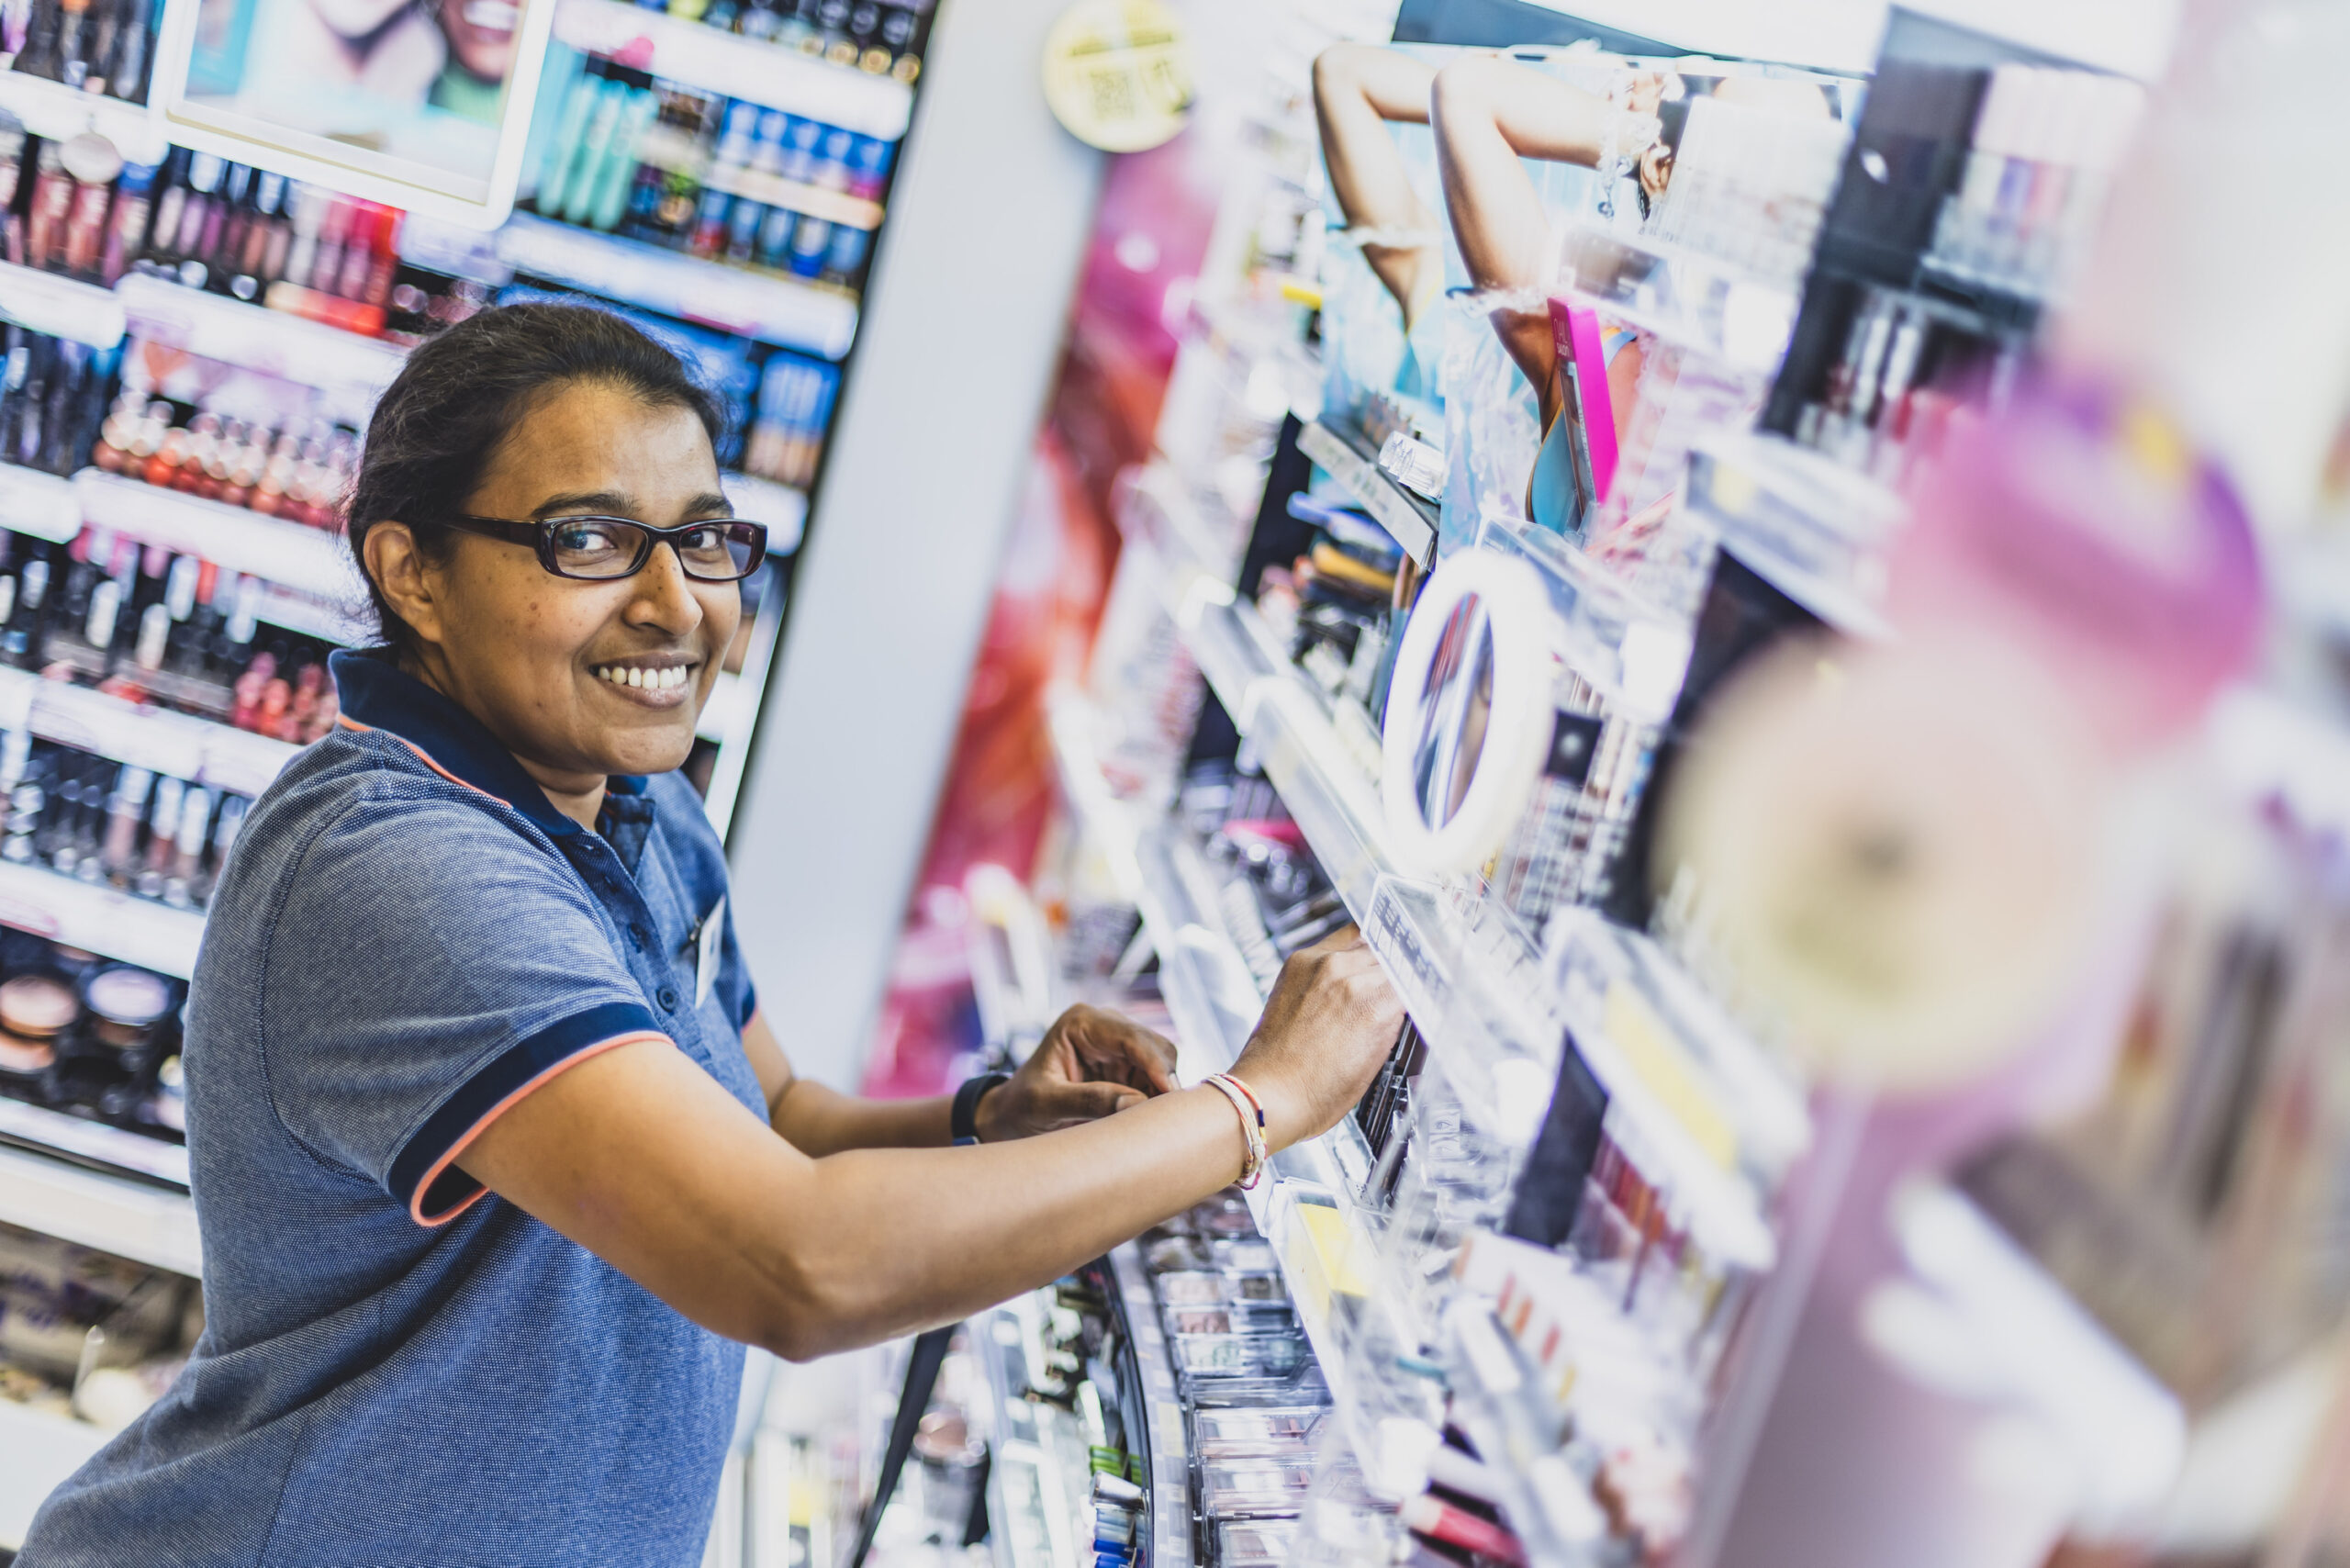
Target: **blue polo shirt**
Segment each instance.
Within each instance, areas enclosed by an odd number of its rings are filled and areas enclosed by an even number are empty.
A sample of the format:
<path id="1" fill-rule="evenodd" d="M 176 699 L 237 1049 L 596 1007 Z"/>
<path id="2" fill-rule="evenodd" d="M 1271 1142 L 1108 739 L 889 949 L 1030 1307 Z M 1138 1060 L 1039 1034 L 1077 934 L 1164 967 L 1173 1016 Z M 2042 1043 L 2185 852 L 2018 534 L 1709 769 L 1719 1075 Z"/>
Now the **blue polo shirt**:
<path id="1" fill-rule="evenodd" d="M 613 779 L 599 833 L 563 817 L 493 735 L 461 709 L 375 655 L 334 656 L 346 727 L 307 750 L 255 804 L 214 898 L 193 983 L 185 1052 L 193 1187 L 203 1235 L 207 1327 L 173 1391 L 51 1495 L 34 1520 L 20 1568 L 496 1568 L 699 1565 L 734 1417 L 743 1349 L 694 1325 L 599 1259 L 479 1187 L 452 1164 L 469 1140 L 532 1090 L 594 1054 L 633 1041 L 668 1041 L 764 1120 L 763 1098 L 740 1041 L 755 1002 L 731 930 L 722 931 L 714 986 L 697 997 L 699 932 L 727 890 L 722 849 L 691 788 L 677 776 Z"/>

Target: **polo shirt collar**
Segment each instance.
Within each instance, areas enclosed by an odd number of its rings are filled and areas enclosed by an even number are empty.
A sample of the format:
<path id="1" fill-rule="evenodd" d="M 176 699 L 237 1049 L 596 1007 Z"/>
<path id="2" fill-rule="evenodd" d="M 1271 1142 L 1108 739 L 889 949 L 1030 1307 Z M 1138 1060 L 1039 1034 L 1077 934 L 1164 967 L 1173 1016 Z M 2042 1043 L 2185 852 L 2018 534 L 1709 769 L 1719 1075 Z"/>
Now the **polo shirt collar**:
<path id="1" fill-rule="evenodd" d="M 377 650 L 340 650 L 330 655 L 330 667 L 338 692 L 341 722 L 352 728 L 383 730 L 399 740 L 437 773 L 506 803 L 554 839 L 583 834 L 588 830 L 554 808 L 545 792 L 487 728 L 456 702 L 399 668 L 388 653 Z M 643 797 L 647 780 L 634 776 L 613 776 L 607 786 L 618 797 Z"/>

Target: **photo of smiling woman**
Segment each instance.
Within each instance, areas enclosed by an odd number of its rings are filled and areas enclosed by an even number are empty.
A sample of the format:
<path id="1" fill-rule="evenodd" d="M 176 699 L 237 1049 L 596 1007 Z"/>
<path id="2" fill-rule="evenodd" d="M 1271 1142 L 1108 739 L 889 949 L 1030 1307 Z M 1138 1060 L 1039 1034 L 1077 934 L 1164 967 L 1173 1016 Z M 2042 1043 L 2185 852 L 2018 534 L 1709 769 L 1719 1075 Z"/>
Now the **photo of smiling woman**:
<path id="1" fill-rule="evenodd" d="M 381 623 L 381 646 L 334 655 L 343 727 L 302 754 L 255 805 L 216 892 L 191 990 L 184 1058 L 207 1327 L 173 1390 L 51 1496 L 31 1526 L 22 1568 L 608 1563 L 686 1568 L 700 1562 L 749 1344 L 800 1360 L 945 1323 L 1051 1281 L 1235 1181 L 1253 1149 L 1238 1108 L 1252 1100 L 1274 1150 L 1329 1128 L 1360 1097 L 1398 1036 L 1401 1008 L 1351 930 L 1291 958 L 1225 1091 L 1175 1085 L 1169 1043 L 1108 1012 L 1072 1008 L 1017 1074 L 947 1099 L 867 1103 L 794 1076 L 792 998 L 756 995 L 728 916 L 729 867 L 680 766 L 767 543 L 761 525 L 732 519 L 713 450 L 721 412 L 668 352 L 609 313 L 532 304 L 487 311 L 419 347 L 375 411 L 348 510 L 350 544 Z"/>

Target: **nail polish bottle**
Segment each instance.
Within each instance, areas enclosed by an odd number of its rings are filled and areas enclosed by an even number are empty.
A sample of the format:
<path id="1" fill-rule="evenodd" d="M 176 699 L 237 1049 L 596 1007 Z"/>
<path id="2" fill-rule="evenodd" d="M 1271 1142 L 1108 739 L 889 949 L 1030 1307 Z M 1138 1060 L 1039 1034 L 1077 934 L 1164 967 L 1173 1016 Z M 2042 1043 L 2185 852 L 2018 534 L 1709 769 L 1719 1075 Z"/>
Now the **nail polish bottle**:
<path id="1" fill-rule="evenodd" d="M 381 310 L 386 309 L 399 265 L 398 235 L 405 214 L 397 208 L 378 207 L 371 243 L 369 266 L 360 297 L 367 305 Z"/>
<path id="2" fill-rule="evenodd" d="M 299 436 L 290 428 L 279 434 L 248 502 L 251 509 L 263 515 L 276 516 L 284 510 L 287 489 L 293 479 L 301 448 Z"/>
<path id="3" fill-rule="evenodd" d="M 106 89 L 109 95 L 123 101 L 145 104 L 148 94 L 153 0 L 121 0 L 123 20 Z"/>
<path id="4" fill-rule="evenodd" d="M 241 442 L 229 457 L 227 473 L 218 498 L 227 505 L 244 507 L 250 505 L 255 487 L 268 461 L 272 432 L 257 422 L 246 429 Z"/>
<path id="5" fill-rule="evenodd" d="M 202 786 L 187 785 L 182 792 L 173 832 L 166 841 L 160 814 L 157 820 L 156 842 L 168 844 L 168 852 L 160 893 L 162 902 L 174 907 L 188 908 L 195 903 L 195 890 L 202 879 L 202 858 L 212 812 L 212 791 Z"/>
<path id="6" fill-rule="evenodd" d="M 157 456 L 170 431 L 173 414 L 172 404 L 160 398 L 146 403 L 135 425 L 121 470 L 123 476 L 147 481 L 147 467 Z M 125 391 L 126 402 L 139 395 Z"/>
<path id="7" fill-rule="evenodd" d="M 129 7 L 129 0 L 91 0 L 92 9 L 84 29 L 88 39 L 84 54 L 87 68 L 81 87 L 93 95 L 105 95 L 108 92 L 109 76 L 125 28 L 125 16 Z"/>
<path id="8" fill-rule="evenodd" d="M 176 859 L 174 841 L 185 808 L 185 793 L 194 787 L 169 774 L 158 774 L 154 780 L 150 809 L 148 839 L 130 884 L 131 890 L 142 898 L 160 899 L 163 895 Z"/>
<path id="9" fill-rule="evenodd" d="M 217 453 L 220 432 L 220 424 L 218 415 L 207 409 L 200 409 L 195 414 L 186 429 L 185 442 L 180 451 L 177 464 L 172 468 L 168 482 L 173 488 L 188 493 L 198 493 L 207 464 Z M 168 461 L 171 451 L 168 442 L 162 456 Z"/>
<path id="10" fill-rule="evenodd" d="M 50 361 L 40 411 L 38 439 L 28 443 L 28 464 L 46 473 L 66 475 L 81 446 L 83 431 L 78 412 L 94 352 L 87 344 L 62 339 L 51 340 Z"/>
<path id="11" fill-rule="evenodd" d="M 127 766 L 120 770 L 108 799 L 105 834 L 98 860 L 98 872 L 117 886 L 128 885 L 136 876 L 138 868 L 137 835 L 147 809 L 155 777 L 145 767 Z"/>
<path id="12" fill-rule="evenodd" d="M 251 803 L 243 797 L 230 794 L 222 801 L 218 819 L 211 835 L 211 869 L 204 880 L 198 902 L 208 902 L 211 892 L 226 867 Z"/>
<path id="13" fill-rule="evenodd" d="M 207 286 L 221 292 L 232 292 L 232 282 L 241 263 L 247 232 L 253 219 L 251 194 L 256 172 L 248 165 L 230 163 L 222 182 L 217 234 L 208 232 L 202 258 L 207 267 Z"/>
<path id="14" fill-rule="evenodd" d="M 290 241 L 280 273 L 280 279 L 298 286 L 308 286 L 319 254 L 321 229 L 327 217 L 331 196 L 324 189 L 309 185 L 297 185 L 291 188 Z"/>
<path id="15" fill-rule="evenodd" d="M 147 224 L 151 211 L 151 190 L 159 170 L 153 165 L 126 164 L 116 188 L 112 222 L 108 226 L 99 268 L 100 280 L 109 288 L 118 281 L 145 247 Z"/>
<path id="16" fill-rule="evenodd" d="M 43 141 L 37 155 L 35 181 L 28 207 L 26 229 L 26 264 L 40 268 L 51 267 L 73 202 L 73 181 L 65 171 L 60 144 Z"/>
<path id="17" fill-rule="evenodd" d="M 56 67 L 53 78 L 71 87 L 81 88 L 89 74 L 89 65 L 85 51 L 88 0 L 60 0 L 60 23 L 56 53 Z"/>
<path id="18" fill-rule="evenodd" d="M 17 669 L 37 667 L 40 647 L 44 601 L 51 577 L 53 546 L 44 543 L 18 569 L 14 603 L 4 630 L 0 630 L 0 658 Z"/>
<path id="19" fill-rule="evenodd" d="M 143 476 L 147 484 L 166 488 L 174 487 L 180 468 L 185 462 L 190 439 L 190 431 L 187 427 L 173 426 L 163 432 L 161 444 L 146 463 Z"/>
<path id="20" fill-rule="evenodd" d="M 135 258 L 130 270 L 137 272 L 161 272 L 172 262 L 181 216 L 188 195 L 185 181 L 186 170 L 191 155 L 185 148 L 171 148 L 152 185 L 153 206 L 145 242 Z"/>
<path id="21" fill-rule="evenodd" d="M 184 286 L 202 289 L 209 280 L 210 271 L 204 259 L 218 238 L 220 217 L 218 193 L 226 170 L 225 161 L 211 153 L 197 152 L 191 158 L 188 176 L 189 195 L 182 209 L 173 251 L 179 257 L 175 276 Z"/>

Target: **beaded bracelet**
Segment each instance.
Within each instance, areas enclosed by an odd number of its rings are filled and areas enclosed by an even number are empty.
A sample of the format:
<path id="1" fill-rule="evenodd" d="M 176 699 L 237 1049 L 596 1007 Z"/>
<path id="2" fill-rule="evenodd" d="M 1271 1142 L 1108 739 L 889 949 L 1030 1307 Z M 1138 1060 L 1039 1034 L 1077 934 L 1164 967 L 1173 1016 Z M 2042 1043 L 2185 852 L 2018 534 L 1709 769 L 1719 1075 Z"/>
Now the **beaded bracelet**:
<path id="1" fill-rule="evenodd" d="M 1264 1112 L 1253 1091 L 1231 1074 L 1217 1073 L 1207 1076 L 1203 1081 L 1216 1088 L 1231 1103 L 1240 1118 L 1247 1148 L 1239 1185 L 1251 1189 L 1259 1182 L 1270 1156 L 1266 1139 Z"/>

